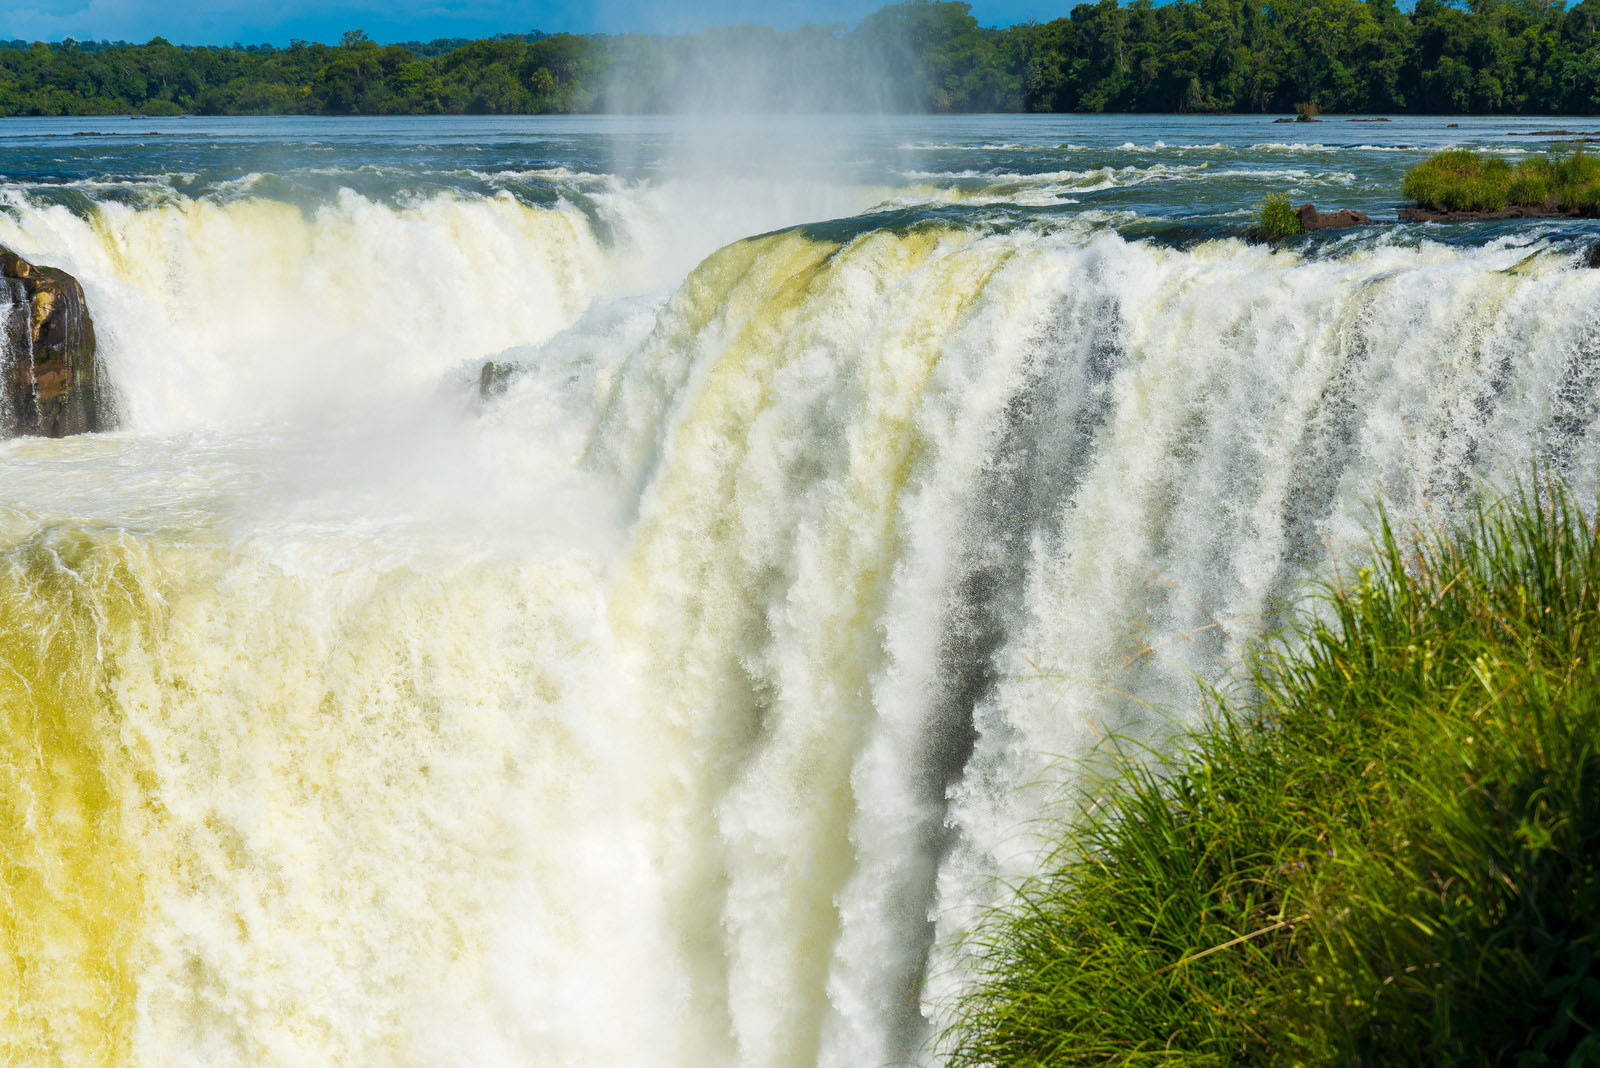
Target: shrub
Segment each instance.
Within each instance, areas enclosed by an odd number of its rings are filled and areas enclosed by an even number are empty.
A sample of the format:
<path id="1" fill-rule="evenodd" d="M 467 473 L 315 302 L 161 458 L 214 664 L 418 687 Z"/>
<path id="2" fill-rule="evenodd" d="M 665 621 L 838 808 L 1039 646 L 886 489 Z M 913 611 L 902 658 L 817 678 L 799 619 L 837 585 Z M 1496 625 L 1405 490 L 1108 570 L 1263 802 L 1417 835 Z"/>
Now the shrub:
<path id="1" fill-rule="evenodd" d="M 1318 611 L 1301 615 L 1288 634 L 1258 647 L 1247 697 L 1215 700 L 1214 713 L 1178 756 L 1127 762 L 1084 801 L 1085 817 L 1066 829 L 1048 871 L 995 913 L 977 938 L 985 968 L 944 1038 L 951 1065 L 1591 1064 L 1600 1059 L 1600 657 L 1600 533 L 1563 486 L 1538 482 L 1475 514 L 1462 530 L 1401 538 L 1384 522 L 1368 567 L 1325 589 Z"/>
<path id="2" fill-rule="evenodd" d="M 1557 196 L 1556 188 L 1547 176 L 1533 170 L 1519 167 L 1509 183 L 1507 191 L 1507 201 L 1512 204 L 1529 207 L 1543 207 L 1551 204 L 1551 198 Z"/>
<path id="3" fill-rule="evenodd" d="M 1295 103 L 1294 108 L 1296 112 L 1297 121 L 1304 122 L 1316 121 L 1320 113 L 1320 108 L 1315 101 Z"/>
<path id="4" fill-rule="evenodd" d="M 1285 194 L 1275 193 L 1265 197 L 1257 207 L 1257 221 L 1253 233 L 1266 240 L 1277 240 L 1304 232 L 1303 224 Z"/>
<path id="5" fill-rule="evenodd" d="M 1600 181 L 1592 181 L 1587 183 L 1563 188 L 1558 195 L 1561 208 L 1576 210 L 1591 215 L 1600 207 Z"/>
<path id="6" fill-rule="evenodd" d="M 1548 179 L 1554 187 L 1558 204 L 1565 209 L 1591 209 L 1600 203 L 1600 160 L 1590 156 L 1585 152 L 1583 144 L 1579 141 L 1569 154 L 1554 153 L 1542 160 L 1532 161 L 1524 166 L 1537 166 L 1548 175 Z"/>
<path id="7" fill-rule="evenodd" d="M 1580 144 L 1570 154 L 1557 152 L 1524 160 L 1514 169 L 1503 159 L 1463 150 L 1450 150 L 1436 154 L 1410 170 L 1404 178 L 1403 193 L 1421 206 L 1446 211 L 1499 211 L 1510 205 L 1585 211 L 1593 211 L 1600 203 L 1600 160 L 1586 154 Z"/>
<path id="8" fill-rule="evenodd" d="M 1506 207 L 1512 173 L 1512 167 L 1502 158 L 1482 155 L 1466 150 L 1448 150 L 1437 154 L 1408 171 L 1402 184 L 1405 195 L 1421 205 L 1447 211 L 1497 211 Z"/>

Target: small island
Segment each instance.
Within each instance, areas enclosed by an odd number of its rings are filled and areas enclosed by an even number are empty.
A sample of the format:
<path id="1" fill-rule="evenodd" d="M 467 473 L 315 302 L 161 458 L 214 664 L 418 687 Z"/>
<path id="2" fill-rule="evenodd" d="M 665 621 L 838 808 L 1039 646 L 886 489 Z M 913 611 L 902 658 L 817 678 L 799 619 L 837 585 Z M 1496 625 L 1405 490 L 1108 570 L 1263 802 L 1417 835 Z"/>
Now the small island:
<path id="1" fill-rule="evenodd" d="M 1569 152 L 1556 151 L 1521 161 L 1514 167 L 1500 156 L 1460 149 L 1441 151 L 1410 170 L 1404 178 L 1403 193 L 1417 205 L 1400 210 L 1399 218 L 1404 221 L 1462 221 L 1565 216 L 1588 218 L 1600 216 L 1600 158 L 1587 155 L 1580 144 Z"/>
<path id="2" fill-rule="evenodd" d="M 1587 155 L 1580 141 L 1570 152 L 1555 151 L 1522 161 L 1514 167 L 1502 157 L 1464 149 L 1449 149 L 1435 154 L 1405 173 L 1402 189 L 1415 205 L 1400 208 L 1396 214 L 1400 222 L 1486 221 L 1523 218 L 1600 218 L 1600 158 Z M 1376 220 L 1350 208 L 1325 214 L 1309 203 L 1294 209 L 1285 193 L 1268 194 L 1257 206 L 1255 223 L 1246 232 L 1247 239 L 1272 242 L 1314 231 L 1375 224 Z"/>

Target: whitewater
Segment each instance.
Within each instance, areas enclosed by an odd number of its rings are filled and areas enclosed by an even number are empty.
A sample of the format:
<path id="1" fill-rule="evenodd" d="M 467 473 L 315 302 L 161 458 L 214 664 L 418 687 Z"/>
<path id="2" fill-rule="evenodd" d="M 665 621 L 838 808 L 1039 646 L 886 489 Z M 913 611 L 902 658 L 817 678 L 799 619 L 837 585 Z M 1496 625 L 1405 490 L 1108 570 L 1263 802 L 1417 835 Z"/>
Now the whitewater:
<path id="1" fill-rule="evenodd" d="M 1239 239 L 1252 205 L 1268 192 L 1391 216 L 1404 168 L 1445 143 L 1526 150 L 1515 120 L 1421 120 L 1290 132 L 1259 119 L 977 117 L 696 124 L 687 120 L 9 120 L 0 127 L 0 246 L 73 273 L 86 289 L 120 428 L 79 438 L 0 440 L 0 1059 L 24 1065 L 876 1065 L 938 1062 L 938 1033 L 969 972 L 973 923 L 1044 861 L 1054 812 L 1069 812 L 1108 746 L 1167 745 L 1327 567 L 1356 566 L 1380 497 L 1398 523 L 1439 521 L 1537 461 L 1587 487 L 1597 484 L 1600 271 L 1587 267 L 1594 225 L 1546 222 L 1366 229 L 1271 248 Z"/>

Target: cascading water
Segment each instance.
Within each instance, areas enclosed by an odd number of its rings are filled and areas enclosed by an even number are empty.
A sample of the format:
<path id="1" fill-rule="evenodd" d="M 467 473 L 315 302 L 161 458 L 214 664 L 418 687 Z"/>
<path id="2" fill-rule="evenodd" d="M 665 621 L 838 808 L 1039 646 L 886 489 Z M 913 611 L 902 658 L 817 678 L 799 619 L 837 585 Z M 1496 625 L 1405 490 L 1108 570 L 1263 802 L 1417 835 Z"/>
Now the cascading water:
<path id="1" fill-rule="evenodd" d="M 0 244 L 51 252 L 87 289 L 128 429 L 78 440 L 0 443 L 0 930 L 0 1050 L 17 1063 L 194 1064 L 864 1065 L 934 1061 L 940 1005 L 966 974 L 960 934 L 1049 845 L 1039 821 L 1110 731 L 1159 743 L 1320 564 L 1356 553 L 1375 493 L 1404 519 L 1447 513 L 1476 479 L 1515 475 L 1536 452 L 1581 482 L 1594 479 L 1600 273 L 1534 231 L 1451 245 L 1385 234 L 1281 252 L 1226 238 L 1173 244 L 1141 239 L 1125 208 L 998 215 L 953 211 L 916 180 L 890 196 L 875 182 L 749 200 L 744 241 L 694 231 L 660 207 L 661 185 L 611 183 L 606 211 L 497 193 L 339 194 L 315 205 L 190 194 L 81 207 L 18 196 L 0 221 Z M 485 358 L 518 368 L 490 398 L 475 390 Z"/>
<path id="2" fill-rule="evenodd" d="M 17 372 L 31 364 L 33 357 L 32 348 L 31 313 L 25 287 L 18 279 L 0 277 L 0 436 L 9 436 L 17 431 L 21 413 L 14 410 L 11 381 Z"/>

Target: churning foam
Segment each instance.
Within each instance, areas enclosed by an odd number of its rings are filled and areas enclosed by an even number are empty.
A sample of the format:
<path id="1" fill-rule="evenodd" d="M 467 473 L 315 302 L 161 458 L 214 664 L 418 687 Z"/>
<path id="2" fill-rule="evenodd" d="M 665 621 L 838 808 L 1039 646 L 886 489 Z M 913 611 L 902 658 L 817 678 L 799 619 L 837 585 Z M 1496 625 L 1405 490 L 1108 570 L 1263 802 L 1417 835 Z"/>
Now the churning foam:
<path id="1" fill-rule="evenodd" d="M 1128 242 L 1091 224 L 994 232 L 927 224 L 836 240 L 784 231 L 717 250 L 666 297 L 602 302 L 615 250 L 572 214 L 486 199 L 388 207 L 350 198 L 319 219 L 263 202 L 23 215 L 0 238 L 58 248 L 91 286 L 135 431 L 77 442 L 4 444 L 9 504 L 0 514 L 0 833 L 5 854 L 0 1048 L 14 1061 L 157 1064 L 863 1065 L 935 1058 L 929 1037 L 965 968 L 958 937 L 1000 886 L 1033 870 L 1043 845 L 1033 819 L 1110 731 L 1157 739 L 1196 710 L 1199 680 L 1219 679 L 1317 561 L 1355 551 L 1370 494 L 1385 492 L 1403 517 L 1448 507 L 1473 477 L 1518 471 L 1535 449 L 1579 479 L 1593 476 L 1599 275 L 1550 250 L 1369 244 L 1316 260 L 1223 241 L 1181 251 Z M 465 361 L 518 345 L 528 370 L 491 403 L 438 384 Z M 288 411 L 319 426 L 222 433 L 213 415 L 267 423 Z"/>
<path id="2" fill-rule="evenodd" d="M 413 399 L 449 371 L 515 347 L 541 343 L 573 324 L 598 298 L 654 292 L 675 284 L 704 254 L 745 234 L 861 210 L 882 198 L 882 190 L 756 180 L 649 184 L 572 174 L 580 196 L 539 207 L 506 192 L 487 197 L 442 193 L 387 203 L 344 188 L 332 203 L 310 208 L 252 196 L 188 197 L 162 186 L 160 197 L 141 196 L 141 207 L 107 199 L 85 215 L 9 193 L 0 205 L 0 244 L 72 271 L 86 288 L 124 423 L 148 433 L 247 425 L 290 419 L 360 423 L 375 409 Z"/>

